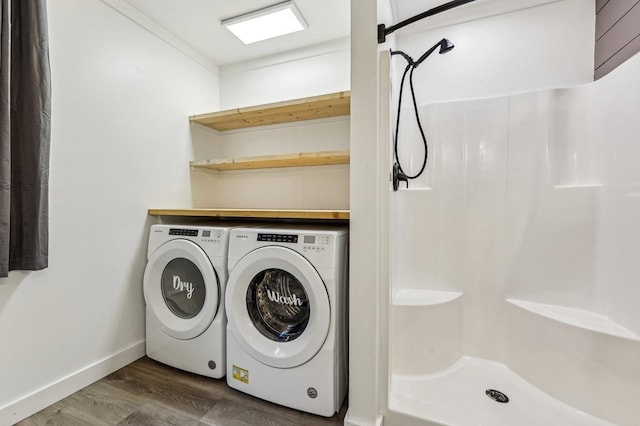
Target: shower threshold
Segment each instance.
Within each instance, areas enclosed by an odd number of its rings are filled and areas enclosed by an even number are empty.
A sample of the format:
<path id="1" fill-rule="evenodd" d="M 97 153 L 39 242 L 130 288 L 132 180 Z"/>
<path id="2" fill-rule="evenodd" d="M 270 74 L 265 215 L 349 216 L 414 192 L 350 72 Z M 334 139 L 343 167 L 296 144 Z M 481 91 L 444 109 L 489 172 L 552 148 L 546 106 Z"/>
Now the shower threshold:
<path id="1" fill-rule="evenodd" d="M 601 426 L 613 424 L 587 414 L 557 400 L 527 382 L 502 363 L 471 357 L 462 357 L 459 361 L 447 369 L 435 374 L 419 375 L 392 374 L 390 383 L 389 406 L 389 424 L 401 424 L 409 426 L 436 425 L 475 426 L 479 425 L 508 426 L 518 425 L 523 426 L 555 425 L 572 426 Z M 508 397 L 506 402 L 500 394 Z"/>

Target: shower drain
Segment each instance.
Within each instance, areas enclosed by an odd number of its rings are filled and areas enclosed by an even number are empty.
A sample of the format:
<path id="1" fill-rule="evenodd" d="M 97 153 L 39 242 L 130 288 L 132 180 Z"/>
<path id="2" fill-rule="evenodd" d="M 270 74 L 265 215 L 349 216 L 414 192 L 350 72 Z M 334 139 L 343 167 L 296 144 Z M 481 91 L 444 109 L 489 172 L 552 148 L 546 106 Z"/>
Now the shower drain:
<path id="1" fill-rule="evenodd" d="M 488 389 L 485 393 L 491 399 L 497 402 L 502 403 L 508 403 L 509 399 L 507 395 L 497 390 L 492 389 Z"/>

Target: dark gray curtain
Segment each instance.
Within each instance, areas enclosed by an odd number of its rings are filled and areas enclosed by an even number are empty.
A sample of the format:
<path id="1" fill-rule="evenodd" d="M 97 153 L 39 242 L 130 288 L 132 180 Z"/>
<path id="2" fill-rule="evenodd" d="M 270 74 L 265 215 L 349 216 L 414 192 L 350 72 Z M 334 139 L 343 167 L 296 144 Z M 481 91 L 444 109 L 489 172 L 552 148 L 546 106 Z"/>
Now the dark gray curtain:
<path id="1" fill-rule="evenodd" d="M 48 267 L 48 194 L 50 127 L 50 102 L 51 94 L 46 4 L 46 0 L 0 0 L 0 233 L 0 277 L 7 277 L 10 270 L 39 270 Z"/>

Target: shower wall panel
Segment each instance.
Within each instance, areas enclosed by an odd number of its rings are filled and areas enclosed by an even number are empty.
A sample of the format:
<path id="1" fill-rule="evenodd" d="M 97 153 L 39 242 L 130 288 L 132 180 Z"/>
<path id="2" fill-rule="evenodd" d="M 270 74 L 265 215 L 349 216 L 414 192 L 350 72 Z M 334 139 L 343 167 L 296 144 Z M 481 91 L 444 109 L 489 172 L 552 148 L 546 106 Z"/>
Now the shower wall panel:
<path id="1" fill-rule="evenodd" d="M 456 47 L 445 55 L 433 54 L 420 65 L 414 73 L 415 89 L 419 104 L 434 102 L 509 95 L 520 92 L 561 87 L 568 87 L 593 81 L 594 45 L 594 3 L 582 0 L 562 0 L 506 13 L 501 13 L 479 19 L 464 19 L 452 25 L 445 14 L 441 15 L 440 24 L 420 33 L 398 31 L 397 48 L 416 59 L 434 44 L 443 38 L 449 39 Z M 404 60 L 394 56 L 393 63 L 404 65 Z M 396 73 L 394 85 L 399 86 L 400 75 Z"/>
<path id="2" fill-rule="evenodd" d="M 437 374 L 463 357 L 501 362 L 544 392 L 580 410 L 623 425 L 638 417 L 632 400 L 640 398 L 640 311 L 637 306 L 640 295 L 638 258 L 640 251 L 640 175 L 636 160 L 640 157 L 640 89 L 640 54 L 599 82 L 567 89 L 542 91 L 497 98 L 427 104 L 418 109 L 431 131 L 430 186 L 394 192 L 391 199 L 391 276 L 392 294 L 405 296 L 392 300 L 391 332 L 391 361 L 392 373 Z M 453 337 L 430 326 L 449 319 L 460 334 Z M 425 351 L 423 357 L 413 351 L 410 358 L 403 355 L 418 330 L 424 331 L 414 348 Z"/>
<path id="3" fill-rule="evenodd" d="M 597 124 L 592 138 L 598 143 L 598 160 L 601 165 L 604 185 L 598 204 L 599 225 L 597 231 L 597 246 L 598 266 L 596 282 L 599 310 L 636 334 L 640 334 L 640 310 L 638 304 L 640 300 L 640 265 L 638 261 L 640 254 L 640 170 L 638 166 L 640 159 L 640 92 L 640 54 L 637 54 L 622 65 L 597 82 L 597 100 L 594 105 L 594 120 Z"/>

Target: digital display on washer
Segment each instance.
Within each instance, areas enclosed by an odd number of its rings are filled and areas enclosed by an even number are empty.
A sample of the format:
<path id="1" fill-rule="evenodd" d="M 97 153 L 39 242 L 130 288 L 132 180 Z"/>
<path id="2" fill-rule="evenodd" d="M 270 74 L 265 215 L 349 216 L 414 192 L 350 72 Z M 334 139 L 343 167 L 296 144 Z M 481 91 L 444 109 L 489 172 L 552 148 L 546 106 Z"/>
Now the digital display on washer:
<path id="1" fill-rule="evenodd" d="M 315 244 L 315 236 L 313 235 L 305 235 L 303 238 L 304 245 L 305 244 Z"/>
<path id="2" fill-rule="evenodd" d="M 198 230 L 196 229 L 188 229 L 170 228 L 169 233 L 169 235 L 185 236 L 196 237 L 198 236 Z"/>
<path id="3" fill-rule="evenodd" d="M 205 238 L 210 238 L 211 234 L 211 231 L 209 230 L 203 230 L 202 233 L 202 237 Z"/>
<path id="4" fill-rule="evenodd" d="M 296 243 L 298 242 L 298 235 L 292 234 L 271 234 L 259 233 L 256 241 L 271 242 Z"/>

